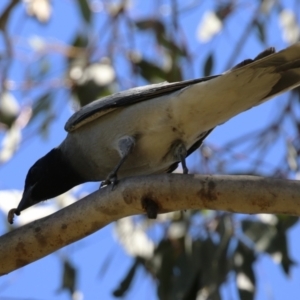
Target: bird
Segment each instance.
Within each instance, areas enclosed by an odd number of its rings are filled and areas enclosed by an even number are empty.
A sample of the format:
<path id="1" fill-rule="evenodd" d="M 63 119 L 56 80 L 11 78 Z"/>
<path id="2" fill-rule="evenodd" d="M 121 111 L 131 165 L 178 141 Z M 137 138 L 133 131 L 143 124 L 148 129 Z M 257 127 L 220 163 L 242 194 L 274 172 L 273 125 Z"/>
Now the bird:
<path id="1" fill-rule="evenodd" d="M 65 125 L 67 135 L 60 145 L 35 162 L 27 174 L 23 194 L 18 206 L 9 212 L 8 221 L 12 224 L 14 214 L 19 215 L 24 210 L 38 203 L 55 197 L 82 183 L 94 181 L 102 182 L 102 186 L 111 184 L 113 188 L 120 179 L 133 176 L 149 175 L 174 172 L 180 162 L 184 173 L 188 173 L 186 157 L 198 149 L 212 130 L 238 114 L 262 103 L 275 96 L 300 85 L 300 43 L 296 43 L 278 52 L 272 47 L 267 49 L 252 59 L 246 59 L 228 71 L 218 75 L 172 83 L 165 82 L 134 88 L 101 98 L 83 107 L 72 115 Z"/>

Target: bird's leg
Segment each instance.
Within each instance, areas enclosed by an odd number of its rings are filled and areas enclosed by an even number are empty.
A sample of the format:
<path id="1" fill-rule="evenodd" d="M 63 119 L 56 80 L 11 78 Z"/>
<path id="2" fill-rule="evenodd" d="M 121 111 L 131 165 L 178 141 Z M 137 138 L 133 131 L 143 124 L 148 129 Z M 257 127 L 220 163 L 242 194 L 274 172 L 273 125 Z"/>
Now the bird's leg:
<path id="1" fill-rule="evenodd" d="M 127 158 L 128 156 L 131 152 L 135 144 L 135 140 L 133 137 L 129 136 L 125 136 L 120 139 L 118 143 L 118 148 L 121 158 L 119 162 L 111 172 L 110 172 L 105 181 L 101 182 L 100 188 L 105 185 L 113 184 L 112 185 L 112 190 L 118 181 L 117 177 L 117 173 L 120 168 Z"/>
<path id="2" fill-rule="evenodd" d="M 173 150 L 173 152 L 175 156 L 175 158 L 181 162 L 183 171 L 183 174 L 188 174 L 188 169 L 186 165 L 186 161 L 187 151 L 185 146 L 181 141 L 177 141 L 179 142 L 175 144 Z"/>
<path id="3" fill-rule="evenodd" d="M 179 142 L 174 145 L 174 152 L 173 152 L 177 160 L 179 160 L 181 162 L 183 171 L 183 174 L 188 174 L 188 172 L 189 172 L 187 167 L 186 164 L 187 151 L 185 146 L 182 141 L 177 141 Z M 187 210 L 183 210 L 184 213 Z"/>

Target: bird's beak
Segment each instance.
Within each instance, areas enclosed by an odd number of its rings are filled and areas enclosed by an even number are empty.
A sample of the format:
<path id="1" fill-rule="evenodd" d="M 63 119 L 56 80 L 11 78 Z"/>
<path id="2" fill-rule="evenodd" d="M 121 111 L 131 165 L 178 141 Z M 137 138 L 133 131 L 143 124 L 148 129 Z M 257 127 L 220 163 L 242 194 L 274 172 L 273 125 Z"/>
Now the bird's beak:
<path id="1" fill-rule="evenodd" d="M 20 212 L 31 206 L 35 204 L 34 200 L 32 198 L 32 189 L 33 189 L 35 185 L 31 186 L 25 190 L 24 190 L 22 198 L 16 210 Z"/>

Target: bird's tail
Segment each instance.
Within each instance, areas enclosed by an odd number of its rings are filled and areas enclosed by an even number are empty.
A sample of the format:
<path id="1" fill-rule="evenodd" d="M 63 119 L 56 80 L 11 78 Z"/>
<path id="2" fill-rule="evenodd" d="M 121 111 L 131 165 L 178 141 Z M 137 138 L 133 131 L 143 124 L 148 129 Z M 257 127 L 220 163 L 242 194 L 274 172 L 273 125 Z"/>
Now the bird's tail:
<path id="1" fill-rule="evenodd" d="M 207 81 L 203 81 L 192 85 L 173 94 L 178 104 L 174 104 L 172 108 L 177 121 L 178 119 L 182 124 L 186 124 L 194 128 L 189 128 L 190 132 L 196 131 L 203 132 L 225 122 L 229 119 L 238 114 L 253 107 L 258 105 L 275 96 L 300 85 L 300 43 L 297 43 L 277 53 L 273 53 L 274 49 L 270 48 L 270 51 L 255 58 L 254 61 L 247 60 L 230 70 L 224 73 L 220 76 Z M 185 105 L 180 104 L 185 102 Z"/>
<path id="2" fill-rule="evenodd" d="M 297 43 L 283 50 L 263 58 L 254 62 L 249 65 L 253 68 L 274 68 L 273 72 L 280 75 L 279 79 L 273 86 L 269 93 L 264 97 L 263 101 L 273 97 L 284 92 L 292 89 L 300 85 L 300 43 Z"/>

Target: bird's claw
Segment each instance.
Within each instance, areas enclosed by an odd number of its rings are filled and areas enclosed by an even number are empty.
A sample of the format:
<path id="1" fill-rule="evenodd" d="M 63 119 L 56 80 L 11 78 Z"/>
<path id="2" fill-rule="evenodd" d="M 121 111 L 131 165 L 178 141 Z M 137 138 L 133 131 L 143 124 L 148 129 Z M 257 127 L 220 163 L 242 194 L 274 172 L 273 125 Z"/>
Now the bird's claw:
<path id="1" fill-rule="evenodd" d="M 100 189 L 105 186 L 109 185 L 111 182 L 106 179 L 107 180 L 101 181 L 100 185 Z"/>
<path id="2" fill-rule="evenodd" d="M 105 180 L 101 182 L 100 187 L 101 188 L 105 186 L 111 185 L 111 191 L 113 191 L 118 182 L 117 175 L 115 174 L 110 174 Z"/>
<path id="3" fill-rule="evenodd" d="M 116 186 L 118 182 L 117 176 L 116 175 L 113 179 L 112 177 L 111 184 L 111 191 L 113 191 Z"/>

